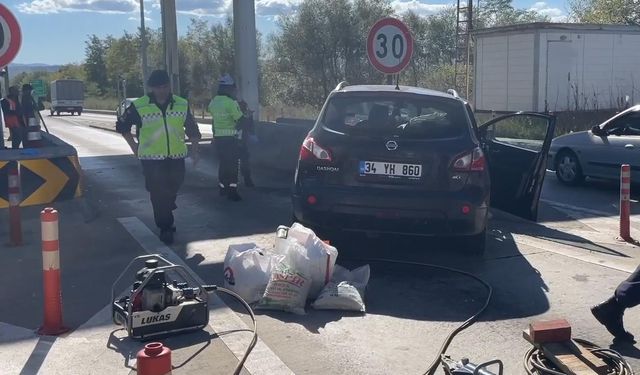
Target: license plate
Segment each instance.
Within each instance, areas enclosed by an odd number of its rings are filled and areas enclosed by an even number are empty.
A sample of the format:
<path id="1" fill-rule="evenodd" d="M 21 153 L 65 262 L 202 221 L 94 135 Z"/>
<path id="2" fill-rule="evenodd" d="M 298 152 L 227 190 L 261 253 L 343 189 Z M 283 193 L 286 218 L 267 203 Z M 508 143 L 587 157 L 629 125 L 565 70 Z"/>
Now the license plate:
<path id="1" fill-rule="evenodd" d="M 393 163 L 370 161 L 360 161 L 359 171 L 361 176 L 370 175 L 377 175 L 391 177 L 397 177 L 420 178 L 422 175 L 422 165 L 413 164 Z"/>

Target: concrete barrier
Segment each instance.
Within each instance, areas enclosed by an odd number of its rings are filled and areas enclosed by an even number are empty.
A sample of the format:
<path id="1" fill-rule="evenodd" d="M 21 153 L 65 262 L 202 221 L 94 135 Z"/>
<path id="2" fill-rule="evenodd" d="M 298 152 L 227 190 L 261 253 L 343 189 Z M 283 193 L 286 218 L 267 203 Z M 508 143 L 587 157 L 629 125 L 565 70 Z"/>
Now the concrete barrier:
<path id="1" fill-rule="evenodd" d="M 299 124 L 285 123 L 260 122 L 256 126 L 256 134 L 258 138 L 258 143 L 250 145 L 251 160 L 253 165 L 280 170 L 287 171 L 296 169 L 300 148 L 303 141 L 313 126 L 313 122 L 307 121 Z"/>
<path id="2" fill-rule="evenodd" d="M 21 194 L 20 207 L 50 203 L 75 198 L 81 196 L 80 178 L 81 172 L 76 149 L 55 136 L 42 132 L 42 139 L 43 147 L 35 148 L 12 149 L 0 150 L 0 208 L 9 207 L 8 172 L 10 160 L 19 162 Z"/>

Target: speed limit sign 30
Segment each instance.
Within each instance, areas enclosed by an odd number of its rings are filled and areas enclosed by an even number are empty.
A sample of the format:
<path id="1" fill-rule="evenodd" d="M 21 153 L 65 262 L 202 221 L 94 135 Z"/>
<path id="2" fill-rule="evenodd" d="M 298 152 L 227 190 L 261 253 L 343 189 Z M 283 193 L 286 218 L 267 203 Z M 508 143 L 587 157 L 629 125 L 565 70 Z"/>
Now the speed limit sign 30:
<path id="1" fill-rule="evenodd" d="M 407 26 L 399 20 L 394 18 L 385 18 L 376 22 L 369 32 L 367 43 L 367 51 L 370 62 L 379 71 L 386 74 L 395 74 L 401 72 L 409 63 L 413 53 L 413 38 Z"/>
<path id="2" fill-rule="evenodd" d="M 21 33 L 19 25 L 15 17 L 7 7 L 0 3 L 0 69 L 6 66 L 17 56 L 21 43 Z"/>

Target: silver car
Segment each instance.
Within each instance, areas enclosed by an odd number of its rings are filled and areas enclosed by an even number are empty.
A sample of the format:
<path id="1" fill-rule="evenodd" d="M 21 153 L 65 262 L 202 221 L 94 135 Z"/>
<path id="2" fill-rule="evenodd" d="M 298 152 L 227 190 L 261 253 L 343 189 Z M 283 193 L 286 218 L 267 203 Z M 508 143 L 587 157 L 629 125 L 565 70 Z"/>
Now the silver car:
<path id="1" fill-rule="evenodd" d="M 610 119 L 588 131 L 577 132 L 558 137 L 552 141 L 549 159 L 559 181 L 568 185 L 574 185 L 582 183 L 586 176 L 609 179 L 620 179 L 620 166 L 628 163 L 631 167 L 632 183 L 640 183 L 640 105 L 636 105 L 618 114 Z"/>

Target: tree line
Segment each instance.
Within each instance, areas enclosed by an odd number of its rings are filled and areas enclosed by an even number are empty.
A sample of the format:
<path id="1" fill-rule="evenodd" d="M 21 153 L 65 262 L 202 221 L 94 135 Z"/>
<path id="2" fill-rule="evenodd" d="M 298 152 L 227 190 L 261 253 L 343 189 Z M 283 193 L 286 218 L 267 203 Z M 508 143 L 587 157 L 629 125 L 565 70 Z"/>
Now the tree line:
<path id="1" fill-rule="evenodd" d="M 389 0 L 304 0 L 294 14 L 280 17 L 277 22 L 277 31 L 266 38 L 258 34 L 260 93 L 261 106 L 269 107 L 305 107 L 317 109 L 337 83 L 345 80 L 351 83 L 384 83 L 385 77 L 374 69 L 368 61 L 366 51 L 366 39 L 369 29 L 377 19 L 389 16 L 399 17 L 408 25 L 414 36 L 414 54 L 409 66 L 400 76 L 401 83 L 442 90 L 453 87 L 453 60 L 455 56 L 456 24 L 456 9 L 450 6 L 432 15 L 421 16 L 411 11 L 396 15 Z M 95 35 L 88 36 L 85 47 L 85 61 L 80 64 L 65 65 L 57 73 L 25 73 L 15 77 L 13 82 L 20 83 L 35 79 L 75 78 L 85 80 L 88 97 L 110 98 L 118 95 L 118 82 L 126 79 L 127 95 L 131 97 L 143 95 L 140 56 L 140 33 L 125 33 L 121 36 L 101 38 Z M 195 108 L 204 108 L 217 87 L 217 78 L 224 72 L 234 73 L 233 27 L 231 18 L 220 24 L 211 24 L 204 18 L 194 18 L 179 41 L 179 54 L 181 95 L 188 97 Z M 579 22 L 634 23 L 640 20 L 631 0 L 570 0 L 571 20 Z M 522 23 L 549 21 L 548 17 L 535 11 L 514 8 L 511 0 L 486 0 L 474 14 L 474 28 L 481 28 Z M 148 29 L 148 64 L 151 69 L 163 66 L 161 31 Z"/>

